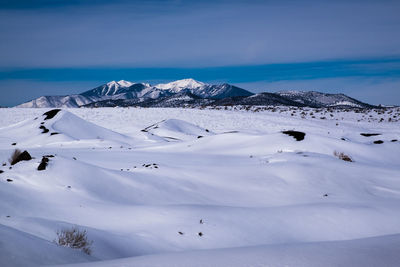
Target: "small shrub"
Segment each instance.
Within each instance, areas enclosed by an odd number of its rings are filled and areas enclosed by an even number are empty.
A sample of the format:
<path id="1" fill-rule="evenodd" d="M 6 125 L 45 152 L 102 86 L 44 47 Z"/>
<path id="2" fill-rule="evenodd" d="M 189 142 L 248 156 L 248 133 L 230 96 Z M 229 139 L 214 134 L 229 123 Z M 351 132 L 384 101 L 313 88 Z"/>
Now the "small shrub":
<path id="1" fill-rule="evenodd" d="M 347 155 L 342 152 L 339 152 L 335 151 L 334 153 L 334 157 L 335 156 L 344 161 L 350 162 L 354 162 L 353 161 L 351 157 Z"/>
<path id="2" fill-rule="evenodd" d="M 18 149 L 15 149 L 10 158 L 9 157 L 9 162 L 12 166 L 13 165 L 17 163 L 17 159 L 22 152 Z"/>
<path id="3" fill-rule="evenodd" d="M 92 251 L 91 248 L 93 241 L 89 241 L 87 238 L 87 231 L 85 230 L 81 231 L 76 227 L 74 227 L 70 229 L 62 229 L 61 231 L 57 231 L 57 238 L 55 241 L 55 243 L 61 246 L 67 247 L 75 249 L 80 249 L 85 253 L 89 255 L 90 255 Z"/>

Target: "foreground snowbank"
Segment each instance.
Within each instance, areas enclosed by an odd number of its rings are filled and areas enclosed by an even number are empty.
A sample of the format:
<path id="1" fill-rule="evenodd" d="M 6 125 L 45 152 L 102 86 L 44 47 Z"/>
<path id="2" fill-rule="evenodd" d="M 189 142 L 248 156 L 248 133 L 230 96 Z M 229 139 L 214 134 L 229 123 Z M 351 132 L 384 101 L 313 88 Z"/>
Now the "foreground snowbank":
<path id="1" fill-rule="evenodd" d="M 400 235 L 387 236 L 347 241 L 318 242 L 314 243 L 287 244 L 238 248 L 208 250 L 152 255 L 99 262 L 68 265 L 62 266 L 81 267 L 90 267 L 94 266 L 103 267 L 150 267 L 196 267 L 200 266 L 204 267 L 219 266 L 241 267 L 248 266 L 263 266 L 286 267 L 292 266 L 299 267 L 318 267 L 322 266 L 327 267 L 349 266 L 356 267 L 381 266 L 398 266 L 400 259 Z"/>
<path id="2" fill-rule="evenodd" d="M 347 114 L 335 113 L 331 120 L 304 119 L 284 114 L 231 111 L 163 109 L 74 109 L 61 111 L 47 121 L 43 115 L 47 110 L 5 109 L 0 112 L 7 116 L 1 120 L 15 121 L 19 118 L 26 119 L 13 125 L 1 125 L 0 133 L 0 180 L 0 223 L 5 242 L 1 243 L 0 262 L 6 266 L 37 265 L 70 263 L 88 260 L 107 260 L 131 257 L 135 258 L 117 261 L 118 266 L 125 264 L 159 265 L 166 266 L 176 263 L 181 266 L 201 265 L 277 265 L 296 261 L 306 266 L 353 265 L 392 266 L 398 255 L 400 224 L 400 123 L 358 121 Z M 68 251 L 53 244 L 57 230 L 74 226 L 88 231 L 88 238 L 93 241 L 93 256 L 87 257 L 78 251 Z M 7 161 L 15 148 L 28 151 L 34 159 L 11 165 Z M 304 133 L 304 138 L 299 141 L 281 131 L 296 130 Z M 352 162 L 342 160 L 333 154 L 336 150 L 352 157 Z M 43 156 L 50 160 L 45 170 L 37 170 Z M 348 117 L 340 122 L 334 118 Z"/>

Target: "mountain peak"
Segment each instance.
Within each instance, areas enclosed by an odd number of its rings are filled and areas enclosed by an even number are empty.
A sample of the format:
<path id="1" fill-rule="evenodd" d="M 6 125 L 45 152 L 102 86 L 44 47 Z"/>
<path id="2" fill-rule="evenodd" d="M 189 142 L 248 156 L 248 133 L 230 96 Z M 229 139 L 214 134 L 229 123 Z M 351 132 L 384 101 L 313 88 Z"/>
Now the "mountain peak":
<path id="1" fill-rule="evenodd" d="M 206 85 L 206 83 L 200 82 L 195 80 L 191 78 L 187 78 L 189 79 L 185 79 L 174 81 L 169 83 L 161 84 L 156 85 L 155 87 L 159 89 L 168 90 L 172 90 L 177 92 L 183 89 L 193 89 L 202 87 Z"/>
<path id="2" fill-rule="evenodd" d="M 113 80 L 114 81 L 111 81 L 105 84 L 107 86 L 114 86 L 118 83 L 117 82 Z"/>
<path id="3" fill-rule="evenodd" d="M 110 87 L 128 87 L 134 84 L 134 83 L 129 81 L 123 80 L 118 81 L 112 80 L 114 81 L 111 81 L 105 84 L 105 86 Z"/>
<path id="4" fill-rule="evenodd" d="M 129 81 L 121 80 L 116 83 L 123 87 L 129 87 L 133 85 L 134 83 Z"/>

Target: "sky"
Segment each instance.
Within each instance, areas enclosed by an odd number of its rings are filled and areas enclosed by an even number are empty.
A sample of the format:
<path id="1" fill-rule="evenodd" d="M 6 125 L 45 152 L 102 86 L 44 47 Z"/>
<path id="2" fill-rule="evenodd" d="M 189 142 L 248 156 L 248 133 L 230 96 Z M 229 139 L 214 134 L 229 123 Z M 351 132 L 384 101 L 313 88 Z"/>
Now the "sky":
<path id="1" fill-rule="evenodd" d="M 134 1 L 122 0 L 0 0 L 0 106 L 13 106 L 43 95 L 63 95 L 83 92 L 112 80 L 157 83 L 187 78 L 191 78 L 210 83 L 230 83 L 254 92 L 290 90 L 311 90 L 332 93 L 342 93 L 372 104 L 400 105 L 400 8 L 400 1 L 344 0 L 333 1 L 323 0 L 280 0 L 249 1 L 231 0 L 195 1 L 163 0 Z"/>

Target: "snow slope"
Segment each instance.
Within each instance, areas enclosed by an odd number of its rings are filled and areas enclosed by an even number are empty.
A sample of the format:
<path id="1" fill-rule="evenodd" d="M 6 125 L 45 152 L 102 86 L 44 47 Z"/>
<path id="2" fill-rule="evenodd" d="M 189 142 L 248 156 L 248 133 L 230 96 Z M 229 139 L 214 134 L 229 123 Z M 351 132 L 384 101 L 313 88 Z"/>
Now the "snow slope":
<path id="1" fill-rule="evenodd" d="M 4 140 L 8 139 L 10 143 L 16 142 L 20 145 L 25 146 L 39 146 L 69 144 L 79 141 L 86 140 L 95 140 L 91 143 L 107 142 L 124 144 L 129 143 L 134 143 L 133 139 L 123 135 L 104 128 L 84 120 L 67 111 L 60 110 L 55 116 L 54 118 L 46 119 L 46 115 L 43 114 L 34 118 L 25 120 L 19 123 L 0 129 L 0 135 Z"/>
<path id="2" fill-rule="evenodd" d="M 285 267 L 289 266 L 306 267 L 333 266 L 331 267 L 344 266 L 396 266 L 400 261 L 400 250 L 398 247 L 400 240 L 400 235 L 345 241 L 322 242 L 299 244 L 284 244 L 272 246 L 264 246 L 210 250 L 194 251 L 144 256 L 100 262 L 68 265 L 62 266 L 85 267 L 95 266 L 104 267 L 127 267 L 132 266 L 139 267 L 143 266 L 164 267 L 172 266 L 177 267 L 206 266 L 228 266 L 232 267 L 253 266 L 264 266 Z"/>
<path id="3" fill-rule="evenodd" d="M 0 225 L 0 266 L 18 266 L 25 267 L 23 266 L 42 265 L 43 263 L 52 264 L 58 264 L 76 262 L 84 262 L 96 260 L 96 259 L 81 252 L 62 247 L 59 247 L 48 241 L 3 225 Z"/>
<path id="4" fill-rule="evenodd" d="M 366 114 L 334 111 L 323 115 L 328 119 L 311 118 L 320 111 L 307 110 L 307 116 L 299 113 L 292 115 L 293 110 L 251 112 L 230 110 L 158 109 L 127 108 L 101 108 L 97 109 L 71 109 L 59 111 L 53 118 L 45 120 L 47 109 L 0 109 L 0 160 L 6 164 L 0 168 L 0 229 L 9 242 L 3 243 L 6 252 L 0 254 L 0 262 L 15 266 L 25 263 L 32 266 L 104 259 L 104 263 L 92 263 L 97 266 L 253 266 L 261 265 L 282 266 L 321 266 L 322 261 L 328 266 L 396 266 L 399 260 L 400 204 L 400 141 L 399 122 L 387 119 L 398 111 L 394 109 L 383 114 L 374 113 Z M 52 243 L 57 230 L 74 226 L 87 230 L 89 239 L 93 240 L 93 253 L 90 258 L 75 251 L 76 258 L 66 254 Z M 15 148 L 28 151 L 35 159 L 19 162 L 11 167 L 7 160 Z M 299 141 L 281 131 L 295 130 L 305 132 L 304 140 Z M 46 170 L 37 171 L 41 158 L 51 154 Z M 343 161 L 334 155 L 335 150 L 349 155 L 354 162 Z M 43 251 L 51 251 L 55 250 L 53 259 L 39 255 Z M 26 251 L 26 259 L 18 261 L 22 251 Z M 42 124 L 50 131 L 42 134 Z M 23 244 L 27 246 L 20 250 L 14 248 Z"/>
<path id="5" fill-rule="evenodd" d="M 208 129 L 204 129 L 195 125 L 181 120 L 175 119 L 167 119 L 149 126 L 142 130 L 144 132 L 148 132 L 152 134 L 152 135 L 156 135 L 169 141 L 173 141 L 197 139 L 201 138 L 205 136 L 208 136 L 212 134 Z"/>

